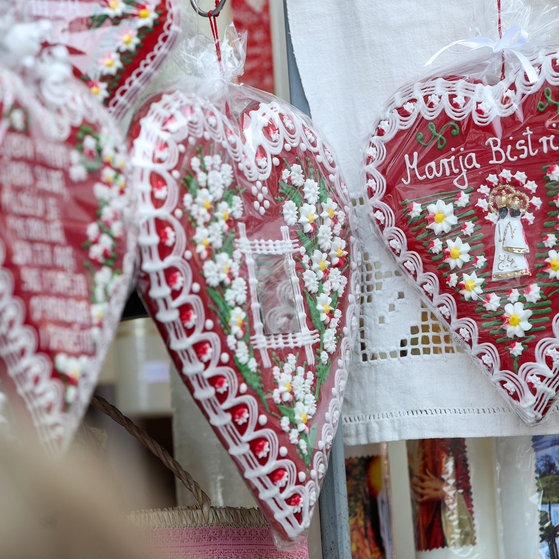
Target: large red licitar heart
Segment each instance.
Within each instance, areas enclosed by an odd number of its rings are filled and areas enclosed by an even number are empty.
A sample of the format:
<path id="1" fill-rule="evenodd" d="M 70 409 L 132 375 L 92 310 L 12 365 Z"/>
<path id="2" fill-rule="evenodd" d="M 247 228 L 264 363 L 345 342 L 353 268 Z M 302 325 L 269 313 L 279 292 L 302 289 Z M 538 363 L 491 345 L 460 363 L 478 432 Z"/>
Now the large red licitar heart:
<path id="1" fill-rule="evenodd" d="M 229 107 L 238 112 L 242 130 L 210 103 L 176 90 L 149 101 L 134 120 L 130 134 L 135 165 L 135 182 L 141 190 L 141 270 L 139 288 L 184 381 L 236 463 L 273 526 L 282 538 L 295 539 L 308 527 L 326 468 L 329 451 L 338 421 L 355 312 L 356 266 L 344 187 L 332 155 L 307 121 L 290 107 L 273 100 L 236 99 Z M 237 96 L 246 96 L 246 88 L 234 88 Z"/>
<path id="2" fill-rule="evenodd" d="M 59 452 L 65 449 L 86 410 L 106 353 L 127 297 L 135 252 L 135 235 L 128 231 L 125 217 L 132 209 L 132 200 L 126 185 L 127 159 L 122 138 L 108 113 L 79 82 L 65 83 L 50 102 L 43 94 L 8 70 L 0 70 L 1 133 L 0 138 L 0 205 L 0 390 L 8 396 L 11 429 L 16 435 L 31 429 L 48 451 Z"/>
<path id="3" fill-rule="evenodd" d="M 540 78 L 533 84 L 521 72 L 491 86 L 454 76 L 433 78 L 401 90 L 370 138 L 366 162 L 367 191 L 373 220 L 405 272 L 411 276 L 427 301 L 447 323 L 457 339 L 462 340 L 500 392 L 527 423 L 540 421 L 556 397 L 559 384 L 559 248 L 558 244 L 559 184 L 559 56 L 553 52 L 533 62 Z"/>
<path id="4" fill-rule="evenodd" d="M 174 0 L 29 0 L 24 8 L 34 18 L 42 18 L 51 22 L 51 30 L 48 37 L 48 45 L 62 45 L 68 48 L 75 75 L 86 83 L 97 98 L 105 104 L 116 118 L 121 118 L 151 80 L 175 42 L 179 32 L 179 11 Z"/>

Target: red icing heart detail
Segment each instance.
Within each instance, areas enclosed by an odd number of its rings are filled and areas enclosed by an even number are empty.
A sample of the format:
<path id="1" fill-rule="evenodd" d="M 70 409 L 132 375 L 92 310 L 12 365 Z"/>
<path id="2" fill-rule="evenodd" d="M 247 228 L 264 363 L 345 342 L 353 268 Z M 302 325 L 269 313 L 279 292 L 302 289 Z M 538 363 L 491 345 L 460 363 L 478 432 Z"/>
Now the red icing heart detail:
<path id="1" fill-rule="evenodd" d="M 557 395 L 559 374 L 559 301 L 557 282 L 559 275 L 558 229 L 559 175 L 559 140 L 554 126 L 559 122 L 559 71 L 556 52 L 533 62 L 541 77 L 532 85 L 522 72 L 491 86 L 455 78 L 434 78 L 405 89 L 391 104 L 370 139 L 366 164 L 366 190 L 370 199 L 371 215 L 387 244 L 429 304 L 448 325 L 455 337 L 463 342 L 505 398 L 528 424 L 542 420 Z"/>
<path id="2" fill-rule="evenodd" d="M 50 20 L 52 28 L 47 41 L 49 45 L 63 45 L 68 49 L 75 76 L 84 81 L 97 98 L 105 104 L 116 118 L 121 118 L 149 83 L 174 44 L 179 32 L 179 10 L 173 0 L 81 0 L 69 2 L 65 0 L 30 0 L 24 8 L 34 17 Z"/>
<path id="3" fill-rule="evenodd" d="M 53 101 L 6 69 L 0 72 L 1 140 L 2 165 L 0 174 L 0 387 L 9 397 L 11 430 L 17 433 L 25 427 L 32 427 L 43 445 L 51 451 L 62 451 L 68 444 L 86 409 L 105 355 L 119 321 L 128 293 L 135 250 L 135 237 L 129 230 L 132 199 L 126 184 L 128 157 L 123 150 L 123 141 L 111 117 L 77 81 L 68 82 Z"/>
<path id="4" fill-rule="evenodd" d="M 308 527 L 322 481 L 341 406 L 354 319 L 357 272 L 354 243 L 349 230 L 349 213 L 344 188 L 333 156 L 303 116 L 274 98 L 261 98 L 245 88 L 232 88 L 230 102 L 239 117 L 230 119 L 208 102 L 175 90 L 149 101 L 134 119 L 130 133 L 137 168 L 136 181 L 142 192 L 141 270 L 139 288 L 160 329 L 183 380 L 237 464 L 275 530 L 284 538 L 295 539 Z"/>

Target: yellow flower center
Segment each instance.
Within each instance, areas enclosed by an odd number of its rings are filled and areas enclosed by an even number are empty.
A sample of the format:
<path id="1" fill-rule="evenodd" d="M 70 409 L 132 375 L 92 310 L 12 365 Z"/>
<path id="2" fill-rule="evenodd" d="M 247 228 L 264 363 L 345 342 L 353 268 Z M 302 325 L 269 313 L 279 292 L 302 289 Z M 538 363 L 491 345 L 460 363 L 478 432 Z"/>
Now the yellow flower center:
<path id="1" fill-rule="evenodd" d="M 131 43 L 133 39 L 131 35 L 129 34 L 125 34 L 122 38 L 122 42 L 126 45 L 132 44 Z"/>
<path id="2" fill-rule="evenodd" d="M 237 327 L 241 327 L 243 323 L 243 319 L 240 315 L 236 320 L 236 323 Z"/>
<path id="3" fill-rule="evenodd" d="M 203 205 L 204 209 L 209 210 L 211 207 L 211 201 L 208 199 L 204 201 Z"/>
<path id="4" fill-rule="evenodd" d="M 91 92 L 95 95 L 99 95 L 100 93 L 100 87 L 96 85 L 95 85 L 90 88 Z"/>
<path id="5" fill-rule="evenodd" d="M 230 265 L 229 264 L 225 264 L 223 270 L 226 275 L 229 274 L 230 269 Z"/>
<path id="6" fill-rule="evenodd" d="M 465 290 L 469 292 L 474 291 L 474 290 L 476 286 L 475 281 L 470 279 L 465 282 L 464 285 Z"/>
<path id="7" fill-rule="evenodd" d="M 459 249 L 455 247 L 451 248 L 449 253 L 451 258 L 453 259 L 457 259 L 460 258 L 461 254 L 461 253 L 460 249 Z"/>
<path id="8" fill-rule="evenodd" d="M 228 210 L 223 210 L 222 215 L 224 221 L 228 221 L 230 217 L 230 214 Z"/>
<path id="9" fill-rule="evenodd" d="M 335 215 L 335 212 L 333 208 L 331 208 L 327 210 L 327 215 L 328 213 L 329 218 L 333 219 Z"/>
<path id="10" fill-rule="evenodd" d="M 550 264 L 551 269 L 555 272 L 559 270 L 559 259 L 551 259 Z"/>
<path id="11" fill-rule="evenodd" d="M 290 392 L 292 388 L 292 386 L 291 382 L 286 382 L 288 383 L 285 383 L 284 387 L 287 392 Z"/>
<path id="12" fill-rule="evenodd" d="M 309 223 L 313 224 L 316 218 L 315 214 L 311 213 L 307 215 L 307 218 Z"/>
<path id="13" fill-rule="evenodd" d="M 305 412 L 304 411 L 301 415 L 301 423 L 306 424 L 308 421 L 308 414 Z"/>
<path id="14" fill-rule="evenodd" d="M 434 219 L 435 223 L 439 224 L 443 222 L 445 218 L 444 214 L 441 212 L 437 212 L 436 214 L 435 212 Z"/>
<path id="15" fill-rule="evenodd" d="M 331 310 L 331 308 L 329 304 L 326 304 L 323 306 L 323 310 L 324 314 L 329 314 Z"/>
<path id="16" fill-rule="evenodd" d="M 327 264 L 323 259 L 321 262 L 320 260 L 319 267 L 322 272 L 323 271 L 327 268 Z"/>
<path id="17" fill-rule="evenodd" d="M 70 377 L 77 380 L 80 376 L 80 372 L 78 368 L 71 370 L 69 374 Z"/>
<path id="18" fill-rule="evenodd" d="M 201 245 L 204 247 L 205 247 L 209 246 L 210 242 L 209 243 L 209 239 L 206 238 L 201 241 Z"/>
<path id="19" fill-rule="evenodd" d="M 344 252 L 343 249 L 339 248 L 336 250 L 336 254 L 338 257 L 342 257 L 344 256 Z"/>
<path id="20" fill-rule="evenodd" d="M 509 324 L 514 327 L 518 326 L 520 324 L 521 320 L 519 316 L 515 314 L 511 314 L 511 315 L 509 318 Z"/>
<path id="21" fill-rule="evenodd" d="M 150 16 L 150 12 L 149 9 L 145 8 L 141 8 L 143 9 L 139 10 L 138 15 L 141 19 L 145 19 L 149 17 Z"/>
<path id="22" fill-rule="evenodd" d="M 104 63 L 106 67 L 113 67 L 115 63 L 114 59 L 112 58 L 109 58 L 105 59 Z"/>
<path id="23" fill-rule="evenodd" d="M 110 0 L 109 3 L 109 8 L 113 10 L 115 10 L 120 7 L 120 0 Z"/>

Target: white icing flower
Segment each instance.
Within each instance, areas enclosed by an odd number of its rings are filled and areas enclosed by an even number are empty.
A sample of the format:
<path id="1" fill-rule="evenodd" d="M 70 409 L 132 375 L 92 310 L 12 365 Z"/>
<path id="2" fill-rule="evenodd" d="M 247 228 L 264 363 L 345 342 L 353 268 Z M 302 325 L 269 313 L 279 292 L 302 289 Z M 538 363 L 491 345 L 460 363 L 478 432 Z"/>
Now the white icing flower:
<path id="1" fill-rule="evenodd" d="M 511 345 L 509 350 L 512 357 L 519 357 L 522 353 L 524 349 L 524 346 L 519 342 L 515 342 L 515 343 Z"/>
<path id="2" fill-rule="evenodd" d="M 160 240 L 166 247 L 170 247 L 174 245 L 176 239 L 176 235 L 174 229 L 170 226 L 166 226 L 160 231 L 159 236 Z"/>
<path id="3" fill-rule="evenodd" d="M 484 278 L 478 278 L 476 273 L 472 272 L 471 274 L 463 274 L 462 280 L 459 284 L 463 287 L 460 292 L 464 297 L 466 301 L 477 300 L 482 292 L 482 287 L 481 287 L 484 282 Z"/>
<path id="4" fill-rule="evenodd" d="M 549 167 L 547 171 L 547 175 L 551 181 L 558 181 L 559 179 L 559 165 L 555 164 Z"/>
<path id="5" fill-rule="evenodd" d="M 328 269 L 330 265 L 327 254 L 315 249 L 311 257 L 312 263 L 312 269 L 315 273 L 318 279 L 322 279 L 324 276 L 324 274 Z"/>
<path id="6" fill-rule="evenodd" d="M 532 324 L 528 321 L 532 314 L 532 310 L 525 309 L 523 304 L 519 302 L 509 303 L 505 305 L 503 319 L 504 317 L 503 328 L 505 328 L 507 337 L 512 338 L 516 336 L 520 337 L 524 336 L 526 331 L 528 331 L 532 328 Z"/>
<path id="7" fill-rule="evenodd" d="M 156 4 L 151 1 L 145 1 L 142 3 L 138 4 L 136 14 L 136 24 L 139 28 L 142 27 L 153 27 L 155 21 L 158 16 L 156 10 Z"/>
<path id="8" fill-rule="evenodd" d="M 316 207 L 313 205 L 308 204 L 304 204 L 300 209 L 300 214 L 299 221 L 303 226 L 304 232 L 308 233 L 313 231 L 317 216 Z"/>
<path id="9" fill-rule="evenodd" d="M 487 260 L 485 256 L 483 255 L 478 255 L 475 259 L 473 264 L 475 268 L 479 269 L 483 268 L 486 264 Z"/>
<path id="10" fill-rule="evenodd" d="M 489 311 L 494 312 L 499 308 L 500 304 L 500 300 L 499 296 L 496 295 L 496 293 L 490 293 L 489 295 L 485 297 L 483 304 L 484 308 Z"/>
<path id="11" fill-rule="evenodd" d="M 103 0 L 104 8 L 103 6 L 102 13 L 112 18 L 121 17 L 125 14 L 126 5 L 123 0 Z"/>
<path id="12" fill-rule="evenodd" d="M 336 216 L 337 210 L 339 205 L 330 198 L 327 199 L 321 206 L 322 211 L 320 215 L 324 222 L 329 224 Z"/>
<path id="13" fill-rule="evenodd" d="M 238 305 L 242 305 L 246 302 L 247 288 L 246 282 L 244 278 L 240 277 L 236 277 L 236 278 L 232 280 L 230 287 L 225 292 L 225 299 L 228 305 L 232 306 L 236 304 Z"/>
<path id="14" fill-rule="evenodd" d="M 416 202 L 413 202 L 409 211 L 409 217 L 412 219 L 419 217 L 422 211 L 422 205 Z"/>
<path id="15" fill-rule="evenodd" d="M 337 347 L 336 340 L 336 333 L 334 329 L 328 328 L 324 334 L 323 339 L 323 346 L 325 350 L 329 353 L 334 353 Z"/>
<path id="16" fill-rule="evenodd" d="M 532 283 L 525 288 L 524 292 L 524 296 L 527 302 L 536 303 L 541 297 L 541 293 L 540 286 L 536 283 Z"/>
<path id="17" fill-rule="evenodd" d="M 303 274 L 303 280 L 305 285 L 305 289 L 310 293 L 317 293 L 319 287 L 317 275 L 311 270 L 306 270 Z"/>
<path id="18" fill-rule="evenodd" d="M 229 323 L 231 334 L 239 339 L 243 337 L 245 333 L 245 325 L 246 313 L 239 307 L 234 307 L 231 311 Z"/>
<path id="19" fill-rule="evenodd" d="M 559 279 L 559 253 L 555 250 L 550 250 L 548 256 L 545 260 L 550 266 L 544 270 L 549 274 L 549 278 L 555 279 Z"/>
<path id="20" fill-rule="evenodd" d="M 471 246 L 467 243 L 463 243 L 461 238 L 458 237 L 453 241 L 449 239 L 446 241 L 447 247 L 445 250 L 445 255 L 446 257 L 444 261 L 449 264 L 451 270 L 462 267 L 464 263 L 470 262 L 471 257 L 469 253 Z"/>
<path id="21" fill-rule="evenodd" d="M 432 229 L 435 234 L 438 235 L 442 233 L 448 233 L 451 229 L 453 225 L 456 225 L 457 221 L 452 204 L 447 204 L 442 200 L 437 200 L 435 204 L 430 204 L 427 206 L 428 214 L 427 218 L 428 222 L 427 228 Z"/>
<path id="22" fill-rule="evenodd" d="M 347 278 L 343 275 L 339 269 L 335 268 L 330 270 L 327 281 L 328 287 L 324 286 L 326 291 L 335 291 L 342 295 L 345 289 L 347 282 Z"/>
<path id="23" fill-rule="evenodd" d="M 514 288 L 510 290 L 508 294 L 508 298 L 509 302 L 514 303 L 518 301 L 520 294 L 518 290 L 519 289 Z"/>
<path id="24" fill-rule="evenodd" d="M 455 202 L 457 207 L 466 207 L 469 203 L 470 196 L 469 198 L 469 196 L 466 192 L 462 191 L 456 196 L 456 198 Z"/>
<path id="25" fill-rule="evenodd" d="M 296 204 L 292 200 L 288 200 L 284 203 L 282 212 L 284 219 L 285 223 L 289 226 L 294 226 L 297 222 L 299 218 L 298 215 L 298 210 Z"/>
<path id="26" fill-rule="evenodd" d="M 116 52 L 109 51 L 101 55 L 99 62 L 99 70 L 102 75 L 106 75 L 115 76 L 122 67 L 122 63 L 119 56 Z"/>
<path id="27" fill-rule="evenodd" d="M 474 230 L 474 223 L 471 221 L 468 221 L 464 222 L 461 228 L 462 233 L 466 236 L 470 236 L 473 234 Z"/>
<path id="28" fill-rule="evenodd" d="M 310 418 L 307 408 L 303 402 L 296 402 L 294 409 L 294 416 L 298 432 L 307 432 L 308 430 L 307 424 Z"/>
<path id="29" fill-rule="evenodd" d="M 239 341 L 236 348 L 235 352 L 235 356 L 238 361 L 242 364 L 247 364 L 249 360 L 249 353 L 248 348 L 245 342 Z"/>
<path id="30" fill-rule="evenodd" d="M 134 52 L 140 43 L 140 40 L 138 36 L 137 30 L 131 27 L 127 26 L 120 30 L 118 36 L 119 42 L 117 46 L 117 51 L 122 52 Z"/>
<path id="31" fill-rule="evenodd" d="M 450 287 L 454 287 L 456 286 L 458 281 L 458 277 L 456 273 L 452 273 L 448 275 L 447 279 L 447 283 L 449 286 Z"/>
<path id="32" fill-rule="evenodd" d="M 439 254 L 442 250 L 442 242 L 440 239 L 436 238 L 430 242 L 429 251 L 434 254 Z"/>
<path id="33" fill-rule="evenodd" d="M 557 244 L 557 236 L 554 234 L 547 234 L 545 238 L 544 239 L 543 243 L 546 248 L 551 248 Z"/>
<path id="34" fill-rule="evenodd" d="M 320 313 L 320 319 L 324 322 L 329 322 L 332 310 L 331 306 L 332 300 L 330 296 L 324 293 L 323 293 L 318 296 L 316 306 L 317 309 Z"/>
<path id="35" fill-rule="evenodd" d="M 316 205 L 318 201 L 319 191 L 318 183 L 314 180 L 309 178 L 305 180 L 303 188 L 303 192 L 305 200 L 310 204 Z"/>
<path id="36" fill-rule="evenodd" d="M 347 244 L 343 238 L 339 237 L 335 237 L 332 241 L 332 244 L 329 255 L 334 266 L 338 265 L 341 259 L 343 259 L 347 254 L 346 248 Z"/>
<path id="37" fill-rule="evenodd" d="M 301 187 L 304 185 L 305 181 L 304 175 L 302 167 L 298 164 L 294 164 L 291 168 L 290 174 L 290 178 L 293 185 L 297 187 Z"/>
<path id="38" fill-rule="evenodd" d="M 237 196 L 233 196 L 231 206 L 231 210 L 232 216 L 236 219 L 238 219 L 242 217 L 243 213 L 243 203 L 241 197 Z"/>
<path id="39" fill-rule="evenodd" d="M 487 199 L 481 198 L 477 200 L 476 207 L 479 207 L 486 212 L 489 210 L 489 204 Z"/>
<path id="40" fill-rule="evenodd" d="M 318 243 L 320 248 L 325 251 L 330 250 L 332 243 L 332 230 L 329 224 L 321 224 L 318 229 L 317 236 Z"/>

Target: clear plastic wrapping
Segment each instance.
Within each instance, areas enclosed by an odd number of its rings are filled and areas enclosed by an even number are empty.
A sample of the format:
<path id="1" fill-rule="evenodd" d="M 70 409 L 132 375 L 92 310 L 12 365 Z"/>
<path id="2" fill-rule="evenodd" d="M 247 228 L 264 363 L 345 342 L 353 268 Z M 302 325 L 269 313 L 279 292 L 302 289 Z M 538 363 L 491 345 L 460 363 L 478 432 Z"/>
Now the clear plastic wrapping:
<path id="1" fill-rule="evenodd" d="M 2 166 L 0 176 L 0 389 L 8 396 L 10 429 L 15 436 L 30 429 L 48 451 L 60 452 L 66 449 L 86 410 L 106 353 L 131 287 L 136 244 L 135 199 L 128 184 L 128 154 L 115 123 L 108 113 L 89 93 L 84 85 L 73 78 L 65 48 L 41 48 L 48 23 L 19 20 L 14 11 L 8 11 L 2 25 L 6 31 L 1 48 L 0 85 Z"/>
<path id="2" fill-rule="evenodd" d="M 222 70 L 211 52 L 193 50 L 185 77 L 166 85 L 164 92 L 144 102 L 134 119 L 129 134 L 136 171 L 135 180 L 142 192 L 142 214 L 140 291 L 167 344 L 181 377 L 240 469 L 282 544 L 304 536 L 317 501 L 339 416 L 355 322 L 358 254 L 350 230 L 350 212 L 345 187 L 333 154 L 307 117 L 277 97 L 227 81 L 240 72 L 242 41 L 232 31 L 222 48 Z"/>
<path id="3" fill-rule="evenodd" d="M 559 53 L 555 47 L 542 45 L 536 32 L 530 33 L 520 27 L 523 21 L 513 20 L 513 12 L 503 11 L 499 38 L 497 18 L 492 18 L 495 39 L 474 38 L 458 42 L 438 54 L 447 64 L 429 68 L 429 75 L 403 87 L 392 97 L 369 138 L 364 168 L 364 189 L 370 205 L 370 216 L 382 238 L 431 309 L 447 324 L 453 337 L 470 353 L 476 366 L 486 373 L 502 396 L 526 423 L 535 424 L 544 417 L 556 396 L 558 339 L 556 329 L 559 304 L 556 297 L 557 237 L 558 146 L 556 132 L 559 103 Z M 555 7 L 543 11 L 549 25 L 541 32 L 544 39 L 553 27 Z M 472 51 L 459 56 L 451 50 L 466 47 Z M 525 14 L 521 9 L 515 15 L 522 18 Z"/>

